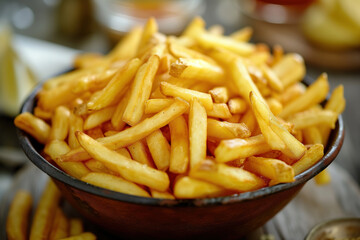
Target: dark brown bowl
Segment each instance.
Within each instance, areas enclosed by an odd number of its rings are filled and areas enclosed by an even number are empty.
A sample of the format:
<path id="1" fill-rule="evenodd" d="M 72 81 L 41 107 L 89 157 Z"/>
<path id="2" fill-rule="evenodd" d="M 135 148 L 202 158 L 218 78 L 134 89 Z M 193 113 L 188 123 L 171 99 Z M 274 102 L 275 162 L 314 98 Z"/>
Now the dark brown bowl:
<path id="1" fill-rule="evenodd" d="M 246 234 L 261 226 L 270 219 L 278 212 L 299 192 L 306 182 L 324 169 L 335 159 L 341 148 L 344 138 L 344 123 L 340 115 L 336 127 L 331 133 L 328 145 L 325 149 L 324 157 L 311 168 L 296 176 L 296 180 L 291 183 L 286 183 L 264 188 L 254 191 L 222 197 L 181 200 L 169 200 L 140 197 L 107 190 L 81 181 L 70 176 L 47 161 L 39 153 L 41 146 L 25 132 L 18 130 L 18 138 L 25 153 L 34 164 L 52 178 L 67 200 L 86 218 L 110 232 L 127 239 L 151 238 L 162 239 L 185 239 L 204 237 L 211 239 L 239 239 Z M 42 86 L 39 85 L 26 100 L 20 112 L 32 112 L 36 102 L 36 95 Z"/>

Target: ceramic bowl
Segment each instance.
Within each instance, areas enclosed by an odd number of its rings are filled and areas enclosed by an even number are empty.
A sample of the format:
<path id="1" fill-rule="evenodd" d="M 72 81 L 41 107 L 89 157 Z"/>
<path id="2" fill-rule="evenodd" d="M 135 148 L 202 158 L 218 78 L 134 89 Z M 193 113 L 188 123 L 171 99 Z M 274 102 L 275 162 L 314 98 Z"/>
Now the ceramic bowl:
<path id="1" fill-rule="evenodd" d="M 70 176 L 47 161 L 40 155 L 40 151 L 43 147 L 25 132 L 18 130 L 18 138 L 25 153 L 36 166 L 52 178 L 61 191 L 63 195 L 81 215 L 104 229 L 125 239 L 137 239 L 146 237 L 148 239 L 192 239 L 203 237 L 210 239 L 239 239 L 243 236 L 261 226 L 274 216 L 299 192 L 306 182 L 315 176 L 329 165 L 338 155 L 344 140 L 344 124 L 341 116 L 339 116 L 336 127 L 331 133 L 328 145 L 325 149 L 324 157 L 309 169 L 296 176 L 296 180 L 290 183 L 286 183 L 264 188 L 254 191 L 222 197 L 180 200 L 169 200 L 140 197 L 107 190 L 81 181 Z M 26 100 L 20 112 L 32 112 L 36 102 L 36 95 L 42 86 L 38 86 Z"/>

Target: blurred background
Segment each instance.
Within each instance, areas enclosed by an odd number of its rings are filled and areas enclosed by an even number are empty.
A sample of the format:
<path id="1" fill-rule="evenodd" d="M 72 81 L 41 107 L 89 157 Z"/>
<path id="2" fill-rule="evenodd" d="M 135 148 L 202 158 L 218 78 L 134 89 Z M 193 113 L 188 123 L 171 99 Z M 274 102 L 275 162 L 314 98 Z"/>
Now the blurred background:
<path id="1" fill-rule="evenodd" d="M 194 16 L 202 16 L 209 27 L 215 25 L 223 26 L 225 35 L 249 25 L 253 30 L 251 42 L 263 42 L 271 47 L 280 44 L 286 52 L 296 52 L 304 57 L 307 68 L 307 75 L 313 80 L 323 72 L 328 72 L 330 84 L 332 88 L 340 84 L 344 84 L 347 106 L 343 115 L 346 128 L 345 142 L 336 162 L 360 184 L 360 157 L 358 151 L 360 147 L 360 110 L 358 105 L 360 98 L 360 0 L 177 0 L 18 0 L 0 0 L 0 179 L 0 196 L 10 186 L 13 176 L 23 165 L 26 158 L 18 146 L 15 129 L 12 121 L 25 97 L 38 82 L 70 69 L 75 55 L 81 52 L 107 53 L 134 25 L 144 24 L 148 17 L 155 17 L 162 33 L 178 35 Z"/>

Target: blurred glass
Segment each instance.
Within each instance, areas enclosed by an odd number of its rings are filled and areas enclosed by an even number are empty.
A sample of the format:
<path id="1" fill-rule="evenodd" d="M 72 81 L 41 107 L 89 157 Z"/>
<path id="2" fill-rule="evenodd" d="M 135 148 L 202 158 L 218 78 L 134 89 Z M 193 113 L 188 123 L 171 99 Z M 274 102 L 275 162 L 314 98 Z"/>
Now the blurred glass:
<path id="1" fill-rule="evenodd" d="M 93 0 L 93 5 L 95 17 L 98 23 L 106 29 L 110 35 L 116 36 L 120 36 L 127 32 L 136 25 L 144 25 L 149 17 L 154 17 L 158 23 L 160 32 L 167 34 L 178 34 L 184 29 L 186 25 L 194 16 L 199 15 L 204 11 L 204 0 L 124 0 Z"/>

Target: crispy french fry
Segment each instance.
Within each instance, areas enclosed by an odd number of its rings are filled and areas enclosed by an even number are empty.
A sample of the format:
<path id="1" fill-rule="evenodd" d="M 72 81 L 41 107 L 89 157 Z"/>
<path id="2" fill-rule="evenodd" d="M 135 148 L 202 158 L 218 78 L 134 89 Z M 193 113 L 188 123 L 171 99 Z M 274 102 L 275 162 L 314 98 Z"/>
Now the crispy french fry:
<path id="1" fill-rule="evenodd" d="M 140 55 L 146 50 L 146 46 L 151 38 L 158 30 L 158 26 L 155 19 L 151 17 L 151 18 L 148 19 L 147 23 L 146 23 L 142 32 L 142 36 L 141 37 L 138 45 L 138 49 L 137 54 Z"/>
<path id="2" fill-rule="evenodd" d="M 97 140 L 101 142 L 111 149 L 116 149 L 130 145 L 137 141 L 142 139 L 150 134 L 154 131 L 166 125 L 171 121 L 177 117 L 183 114 L 188 108 L 189 104 L 177 98 L 174 103 L 167 108 L 150 118 L 148 118 L 136 125 L 123 131 L 111 136 L 98 139 Z M 81 161 L 85 160 L 90 159 L 90 157 L 83 148 L 80 148 L 72 150 L 67 154 L 61 156 L 58 158 L 62 161 Z"/>
<path id="3" fill-rule="evenodd" d="M 196 178 L 218 185 L 230 190 L 240 191 L 241 192 L 245 191 L 249 191 L 263 187 L 266 185 L 263 179 L 241 168 L 233 167 L 227 165 L 222 163 L 216 163 L 210 160 L 204 160 L 197 168 L 190 171 L 190 176 Z"/>
<path id="4" fill-rule="evenodd" d="M 215 103 L 227 103 L 229 99 L 229 95 L 228 90 L 226 87 L 215 87 L 209 91 L 210 95 L 211 95 L 214 102 Z"/>
<path id="5" fill-rule="evenodd" d="M 266 141 L 263 135 L 259 135 L 251 137 L 244 139 L 239 139 L 241 138 L 236 139 L 222 140 L 218 146 L 215 150 L 215 160 L 218 162 L 227 162 L 235 159 L 242 158 L 251 157 L 249 156 L 258 155 L 270 151 L 271 149 L 269 145 Z"/>
<path id="6" fill-rule="evenodd" d="M 284 105 L 286 105 L 303 94 L 304 94 L 306 90 L 306 86 L 304 84 L 300 83 L 296 83 L 286 88 L 278 97 L 279 101 Z"/>
<path id="7" fill-rule="evenodd" d="M 95 240 L 97 239 L 95 235 L 93 233 L 89 232 L 84 232 L 78 235 L 73 236 L 65 238 L 60 239 L 62 240 Z"/>
<path id="8" fill-rule="evenodd" d="M 29 192 L 23 190 L 19 190 L 15 195 L 11 204 L 10 207 L 6 222 L 6 230 L 7 236 L 9 240 L 24 240 L 28 239 L 28 232 L 29 217 L 32 205 L 32 198 Z"/>
<path id="9" fill-rule="evenodd" d="M 166 82 L 162 82 L 160 86 L 161 90 L 162 93 L 167 96 L 175 97 L 179 97 L 189 102 L 190 102 L 195 98 L 197 98 L 207 110 L 212 110 L 213 108 L 213 103 L 210 94 L 200 92 L 176 86 L 172 84 Z"/>
<path id="10" fill-rule="evenodd" d="M 322 144 L 314 144 L 307 150 L 302 158 L 292 165 L 295 175 L 297 175 L 301 173 L 306 170 L 312 166 L 322 158 L 324 154 L 324 148 Z"/>
<path id="11" fill-rule="evenodd" d="M 176 181 L 174 187 L 174 196 L 175 194 L 176 198 L 183 199 L 202 198 L 209 197 L 215 197 L 225 195 L 229 193 L 229 191 L 221 187 L 211 183 L 193 178 L 188 176 L 182 176 L 184 177 L 179 177 Z"/>
<path id="12" fill-rule="evenodd" d="M 284 162 L 280 160 L 276 159 L 259 157 L 248 157 L 244 164 L 244 169 L 259 175 L 261 175 L 278 183 L 292 182 L 295 180 L 294 177 L 294 171 L 292 167 Z"/>
<path id="13" fill-rule="evenodd" d="M 46 122 L 41 119 L 36 117 L 30 113 L 26 112 L 22 113 L 15 118 L 14 122 L 15 126 L 23 130 L 28 133 L 33 137 L 39 142 L 43 144 L 45 144 L 47 141 L 49 137 L 50 133 L 50 127 Z"/>
<path id="14" fill-rule="evenodd" d="M 196 59 L 200 59 L 212 64 L 215 64 L 216 66 L 216 62 L 211 58 L 206 55 L 199 52 L 191 49 L 185 46 L 183 46 L 179 44 L 175 41 L 170 41 L 169 48 L 170 53 L 177 58 Z"/>
<path id="15" fill-rule="evenodd" d="M 121 130 L 126 126 L 126 122 L 125 122 L 122 120 L 123 114 L 128 103 L 130 95 L 130 92 L 128 92 L 118 104 L 112 116 L 111 121 L 112 125 L 115 129 L 116 130 L 120 131 Z"/>
<path id="16" fill-rule="evenodd" d="M 49 181 L 42 195 L 35 212 L 32 223 L 30 231 L 30 240 L 37 240 L 42 239 L 47 240 L 49 236 L 55 215 L 56 210 L 56 206 L 58 206 L 59 200 L 61 195 L 55 184 L 51 181 Z"/>
<path id="17" fill-rule="evenodd" d="M 232 123 L 224 121 L 220 121 L 213 119 L 208 118 L 207 121 L 207 135 L 208 137 L 212 137 L 218 139 L 226 139 L 241 138 L 245 138 L 250 137 L 251 133 L 248 128 L 244 123 Z"/>
<path id="18" fill-rule="evenodd" d="M 38 106 L 37 105 L 34 109 L 34 114 L 33 112 L 34 116 L 35 116 L 41 119 L 46 121 L 47 120 L 51 120 L 53 112 L 44 110 Z"/>
<path id="19" fill-rule="evenodd" d="M 48 140 L 65 140 L 68 135 L 69 124 L 70 110 L 64 106 L 60 106 L 55 109 L 55 110 L 54 114 L 52 118 L 52 124 Z"/>
<path id="20" fill-rule="evenodd" d="M 101 64 L 105 59 L 103 55 L 96 53 L 85 53 L 78 55 L 75 57 L 74 64 L 75 68 L 79 69 L 84 68 L 88 68 L 96 66 L 97 64 Z"/>
<path id="21" fill-rule="evenodd" d="M 241 117 L 240 122 L 242 122 L 246 124 L 246 125 L 252 133 L 253 133 L 258 126 L 256 118 L 252 110 L 253 109 L 248 109 L 245 114 Z"/>
<path id="22" fill-rule="evenodd" d="M 335 128 L 335 123 L 337 119 L 337 115 L 335 112 L 328 110 L 320 110 L 318 111 L 309 110 L 301 112 L 295 114 L 288 117 L 288 121 L 294 125 L 295 129 L 303 129 L 318 125 L 321 125 L 326 126 L 331 129 Z"/>
<path id="23" fill-rule="evenodd" d="M 325 99 L 327 94 L 329 90 L 329 84 L 327 79 L 327 75 L 324 73 L 320 75 L 320 76 L 317 80 L 306 89 L 305 93 L 289 103 L 289 104 L 285 105 L 283 110 L 280 114 L 279 116 L 286 119 L 286 117 L 290 116 L 290 115 L 304 110 L 321 102 Z"/>
<path id="24" fill-rule="evenodd" d="M 245 42 L 240 42 L 235 40 L 230 37 L 213 35 L 205 32 L 204 31 L 202 32 L 197 32 L 196 37 L 196 39 L 201 46 L 205 48 L 218 48 L 216 47 L 224 48 L 233 52 L 241 56 L 247 56 L 254 52 L 255 48 L 253 44 Z"/>
<path id="25" fill-rule="evenodd" d="M 154 198 L 167 199 L 175 199 L 175 198 L 171 193 L 167 192 L 160 192 L 156 190 L 151 189 L 150 192 L 151 192 L 151 196 Z"/>
<path id="26" fill-rule="evenodd" d="M 228 105 L 224 103 L 214 103 L 213 105 L 213 109 L 211 110 L 207 110 L 207 115 L 210 117 L 225 119 L 228 119 L 232 117 L 232 115 L 230 112 Z"/>
<path id="27" fill-rule="evenodd" d="M 152 167 L 154 167 L 154 165 L 150 155 L 149 151 L 145 145 L 142 141 L 138 141 L 134 143 L 127 147 L 130 152 L 133 159 L 138 162 L 149 166 Z"/>
<path id="28" fill-rule="evenodd" d="M 302 129 L 304 141 L 305 144 L 312 144 L 321 143 L 323 142 L 321 133 L 318 127 L 316 126 L 312 126 L 304 129 Z"/>
<path id="29" fill-rule="evenodd" d="M 237 31 L 236 31 L 230 35 L 230 37 L 238 41 L 244 42 L 248 42 L 250 39 L 253 33 L 253 29 L 250 27 L 245 27 L 241 29 Z"/>
<path id="30" fill-rule="evenodd" d="M 324 108 L 326 110 L 330 110 L 334 112 L 337 116 L 341 114 L 345 108 L 346 102 L 345 104 L 344 93 L 344 89 L 343 85 L 341 85 L 336 88 L 333 91 L 329 99 Z M 331 129 L 329 127 L 325 126 L 319 126 L 319 129 L 322 136 L 322 142 L 324 146 L 326 146 L 330 133 Z"/>
<path id="31" fill-rule="evenodd" d="M 283 104 L 282 106 L 281 102 L 274 98 L 267 98 L 266 101 L 272 113 L 276 116 L 280 114 L 283 109 Z"/>
<path id="32" fill-rule="evenodd" d="M 244 113 L 247 109 L 247 102 L 242 98 L 231 98 L 228 102 L 229 109 L 232 114 L 240 114 Z"/>
<path id="33" fill-rule="evenodd" d="M 185 119 L 183 116 L 179 116 L 179 117 L 170 122 L 169 125 L 171 137 L 171 143 L 170 162 L 169 171 L 175 173 L 181 174 L 186 172 L 188 168 L 189 160 L 189 138 L 188 127 Z"/>
<path id="34" fill-rule="evenodd" d="M 300 55 L 291 53 L 287 54 L 272 66 L 272 70 L 277 77 L 279 78 L 283 85 L 285 87 L 289 86 L 297 82 L 299 82 L 304 78 L 306 71 L 304 61 L 302 57 Z"/>
<path id="35" fill-rule="evenodd" d="M 74 236 L 83 233 L 84 229 L 83 223 L 81 219 L 79 218 L 71 218 L 69 221 L 69 236 Z"/>
<path id="36" fill-rule="evenodd" d="M 222 68 L 212 63 L 199 59 L 179 58 L 176 62 L 172 63 L 169 74 L 174 77 L 184 79 L 190 79 L 198 81 L 203 81 L 215 84 L 219 84 L 223 82 L 224 78 L 224 72 Z"/>
<path id="37" fill-rule="evenodd" d="M 76 138 L 75 133 L 77 131 L 83 131 L 83 119 L 80 117 L 72 113 L 71 112 L 69 119 L 69 126 L 68 141 L 69 147 L 72 149 L 76 148 L 80 146 Z"/>
<path id="38" fill-rule="evenodd" d="M 89 173 L 89 171 L 86 167 L 82 162 L 66 162 L 60 161 L 58 157 L 69 152 L 70 150 L 69 146 L 64 141 L 56 140 L 51 140 L 45 147 L 44 152 L 50 156 L 63 171 L 76 178 L 79 179 L 83 176 Z"/>
<path id="39" fill-rule="evenodd" d="M 102 131 L 101 127 L 97 126 L 97 127 L 92 128 L 86 131 L 86 134 L 95 139 L 101 138 L 104 137 L 103 131 Z"/>
<path id="40" fill-rule="evenodd" d="M 149 58 L 149 60 L 140 67 L 136 75 L 131 87 L 131 92 L 128 103 L 124 111 L 122 118 L 123 121 L 132 126 L 138 123 L 142 119 L 144 112 L 146 99 L 147 101 L 150 97 L 153 81 L 156 73 L 159 66 L 160 60 L 157 55 L 154 55 Z"/>
<path id="41" fill-rule="evenodd" d="M 192 21 L 186 28 L 182 34 L 183 38 L 184 36 L 186 37 L 195 38 L 199 31 L 201 32 L 205 30 L 205 24 L 204 20 L 200 17 L 195 17 Z"/>
<path id="42" fill-rule="evenodd" d="M 101 162 L 94 159 L 90 159 L 86 161 L 84 161 L 84 165 L 92 172 L 103 173 L 110 173 L 109 169 Z M 85 176 L 89 173 L 86 174 L 82 176 Z"/>
<path id="43" fill-rule="evenodd" d="M 144 109 L 145 114 L 151 114 L 160 112 L 160 111 L 169 106 L 174 102 L 174 99 L 150 99 L 145 102 L 145 111 Z"/>
<path id="44" fill-rule="evenodd" d="M 130 59 L 136 56 L 143 31 L 142 27 L 136 26 L 130 30 L 129 34 L 126 35 L 123 39 L 123 40 L 118 43 L 114 48 L 106 57 L 107 58 L 111 60 L 118 59 Z"/>
<path id="45" fill-rule="evenodd" d="M 61 239 L 69 236 L 69 224 L 68 220 L 64 214 L 61 208 L 57 207 L 56 210 L 53 222 L 51 231 L 49 235 L 49 240 Z"/>
<path id="46" fill-rule="evenodd" d="M 272 113 L 266 103 L 260 98 L 251 92 L 250 97 L 252 109 L 253 109 L 261 131 L 271 148 L 275 150 L 279 150 L 290 157 L 297 159 L 303 156 L 306 149 L 304 145 L 300 142 L 292 135 L 289 132 L 281 123 Z"/>
<path id="47" fill-rule="evenodd" d="M 276 91 L 278 92 L 282 92 L 284 90 L 284 86 L 283 84 L 278 77 L 272 70 L 272 69 L 267 66 L 266 64 L 262 64 L 260 68 L 264 76 L 267 80 L 270 87 Z"/>
<path id="48" fill-rule="evenodd" d="M 110 190 L 124 193 L 133 195 L 146 197 L 150 197 L 149 193 L 134 183 L 126 180 L 120 177 L 104 173 L 90 173 L 80 179 L 96 186 L 102 187 L 106 189 L 110 189 Z"/>
<path id="49" fill-rule="evenodd" d="M 92 139 L 85 134 L 80 132 L 76 132 L 76 135 L 81 146 L 95 159 L 102 162 L 106 166 L 119 174 L 125 179 L 132 182 L 147 186 L 160 191 L 164 191 L 168 189 L 169 185 L 169 179 L 166 173 L 152 168 L 146 165 L 139 163 L 121 155 L 114 151 L 107 148 L 97 141 Z"/>
<path id="50" fill-rule="evenodd" d="M 103 108 L 107 107 L 113 104 L 119 100 L 125 92 L 126 89 L 135 75 L 140 65 L 140 61 L 138 58 L 134 58 L 121 68 L 104 88 L 99 91 L 99 94 L 94 94 L 87 103 L 87 108 L 90 110 L 99 110 Z"/>
<path id="51" fill-rule="evenodd" d="M 83 129 L 86 130 L 91 129 L 107 121 L 111 120 L 112 117 L 116 109 L 116 106 L 111 106 L 103 108 L 100 110 L 90 114 L 85 120 L 84 122 Z"/>
<path id="52" fill-rule="evenodd" d="M 206 150 L 207 128 L 207 117 L 206 110 L 197 98 L 194 98 L 191 102 L 189 113 L 189 141 L 190 163 L 190 169 L 196 168 L 201 162 L 205 160 L 206 156 Z"/>
<path id="53" fill-rule="evenodd" d="M 170 162 L 170 153 L 171 149 L 169 144 L 167 140 L 162 133 L 161 130 L 158 129 L 146 137 L 146 141 L 151 154 L 157 169 L 164 171 L 165 171 L 169 168 Z"/>

